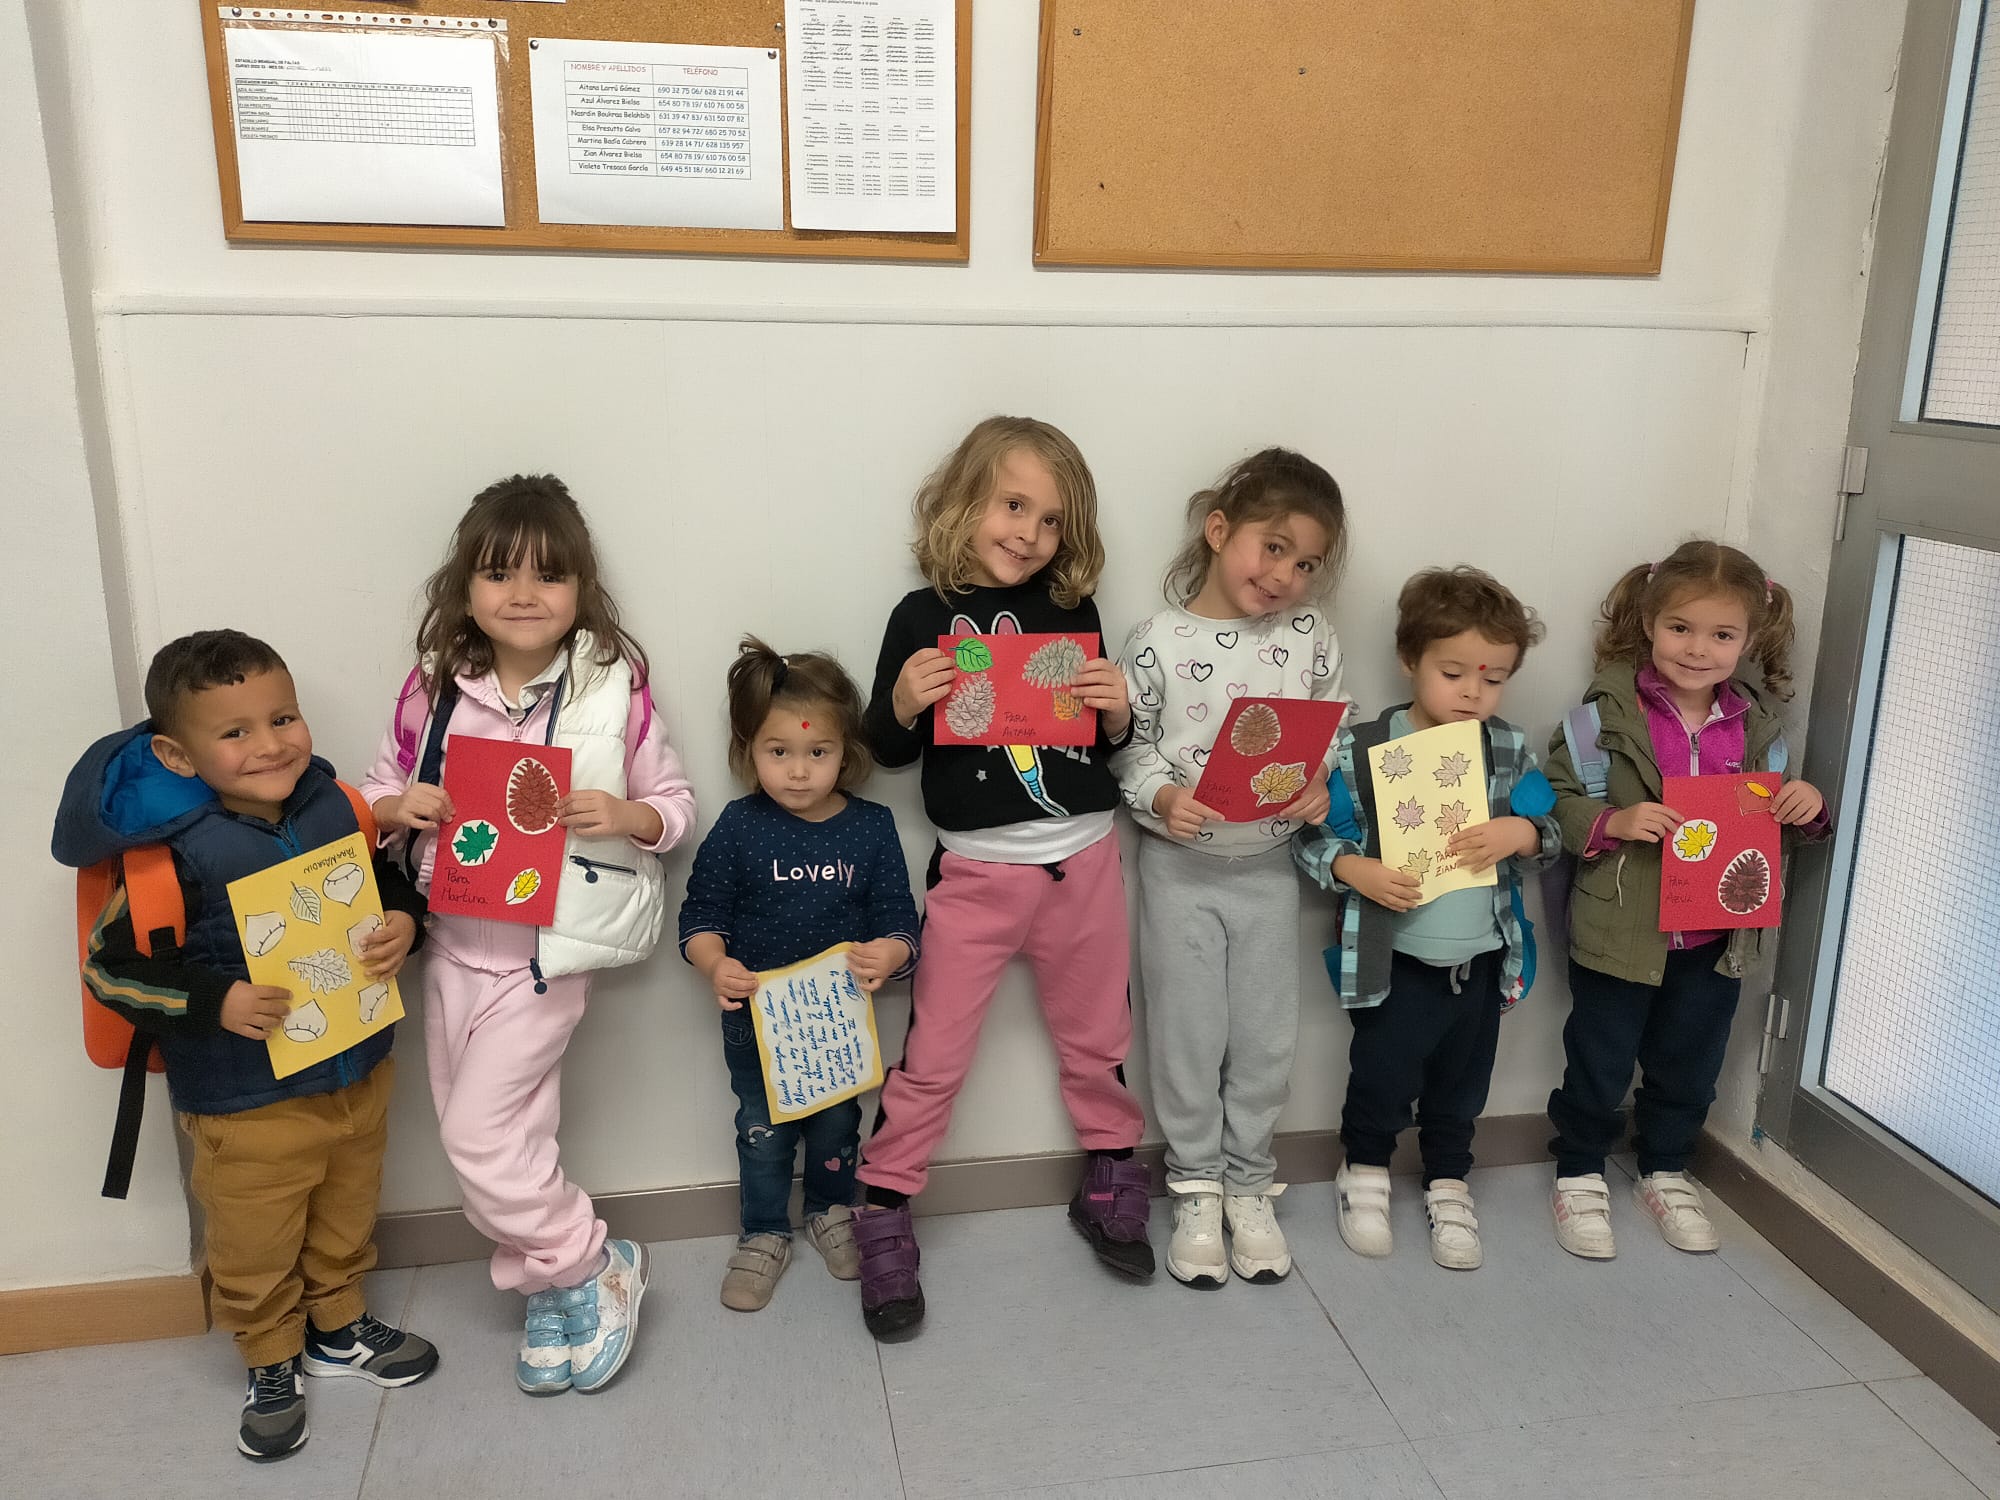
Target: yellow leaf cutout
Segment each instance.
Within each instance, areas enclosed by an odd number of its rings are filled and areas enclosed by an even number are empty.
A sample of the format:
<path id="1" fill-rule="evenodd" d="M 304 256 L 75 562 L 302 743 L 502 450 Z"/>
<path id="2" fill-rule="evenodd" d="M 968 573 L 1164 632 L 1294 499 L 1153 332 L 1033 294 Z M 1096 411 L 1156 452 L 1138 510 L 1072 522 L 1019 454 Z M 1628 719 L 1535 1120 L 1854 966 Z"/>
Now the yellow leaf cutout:
<path id="1" fill-rule="evenodd" d="M 1716 839 L 1716 830 L 1713 824 L 1703 821 L 1693 821 L 1683 825 L 1674 837 L 1675 852 L 1684 860 L 1699 860 L 1709 849 Z"/>

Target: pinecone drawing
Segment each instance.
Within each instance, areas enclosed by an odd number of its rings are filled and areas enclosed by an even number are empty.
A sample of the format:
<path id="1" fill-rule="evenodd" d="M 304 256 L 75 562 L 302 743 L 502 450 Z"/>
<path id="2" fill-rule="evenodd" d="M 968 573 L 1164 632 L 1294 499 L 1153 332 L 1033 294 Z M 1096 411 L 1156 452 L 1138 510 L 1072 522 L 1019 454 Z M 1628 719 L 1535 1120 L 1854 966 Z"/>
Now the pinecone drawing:
<path id="1" fill-rule="evenodd" d="M 1244 708 L 1231 730 L 1230 743 L 1236 752 L 1245 756 L 1259 756 L 1274 750 L 1280 741 L 1281 733 L 1279 717 L 1271 706 L 1261 703 L 1253 703 Z"/>
<path id="2" fill-rule="evenodd" d="M 1074 639 L 1063 637 L 1047 642 L 1029 656 L 1022 669 L 1023 680 L 1036 687 L 1051 689 L 1071 685 L 1081 672 L 1087 658 L 1081 644 Z"/>
<path id="3" fill-rule="evenodd" d="M 963 739 L 974 739 L 986 732 L 992 721 L 996 704 L 995 693 L 990 679 L 985 676 L 964 676 L 944 703 L 945 721 L 952 733 Z"/>
<path id="4" fill-rule="evenodd" d="M 1723 871 L 1718 888 L 1718 900 L 1725 910 L 1735 915 L 1748 915 L 1760 909 L 1768 900 L 1771 889 L 1771 872 L 1769 862 L 1761 851 L 1750 849 L 1736 856 Z"/>

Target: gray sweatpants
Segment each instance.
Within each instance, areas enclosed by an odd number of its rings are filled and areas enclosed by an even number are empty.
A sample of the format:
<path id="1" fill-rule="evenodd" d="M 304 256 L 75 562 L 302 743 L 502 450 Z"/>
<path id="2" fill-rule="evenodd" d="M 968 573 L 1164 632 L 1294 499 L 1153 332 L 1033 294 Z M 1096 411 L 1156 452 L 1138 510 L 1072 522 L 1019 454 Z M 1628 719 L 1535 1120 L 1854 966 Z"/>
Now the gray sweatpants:
<path id="1" fill-rule="evenodd" d="M 1273 1133 L 1287 1096 L 1298 1034 L 1300 883 L 1287 847 L 1236 860 L 1202 853 L 1150 832 L 1139 840 L 1140 955 L 1153 1103 L 1167 1142 L 1166 1161 L 1168 1181 L 1219 1180 L 1233 1193 L 1263 1193 L 1274 1181 Z"/>

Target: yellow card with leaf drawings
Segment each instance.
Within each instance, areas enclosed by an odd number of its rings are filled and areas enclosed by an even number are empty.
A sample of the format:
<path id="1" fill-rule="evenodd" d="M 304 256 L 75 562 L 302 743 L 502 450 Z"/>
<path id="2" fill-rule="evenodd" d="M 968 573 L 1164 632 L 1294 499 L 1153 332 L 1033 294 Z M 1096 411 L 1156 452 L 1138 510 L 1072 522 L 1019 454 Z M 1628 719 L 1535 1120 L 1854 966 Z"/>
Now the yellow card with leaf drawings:
<path id="1" fill-rule="evenodd" d="M 385 920 L 365 834 L 358 832 L 231 883 L 227 888 L 251 983 L 289 989 L 293 1006 L 282 1027 L 267 1038 L 274 1075 L 282 1078 L 338 1054 L 404 1016 L 396 981 L 371 979 L 363 969 L 359 944 Z"/>
<path id="2" fill-rule="evenodd" d="M 1493 866 L 1474 876 L 1445 853 L 1447 843 L 1460 829 L 1487 822 L 1489 813 L 1480 722 L 1467 720 L 1412 733 L 1371 748 L 1369 755 L 1382 862 L 1417 878 L 1422 885 L 1419 906 L 1453 890 L 1495 886 L 1498 877 Z"/>
<path id="3" fill-rule="evenodd" d="M 884 1074 L 871 997 L 856 981 L 846 959 L 851 944 L 842 942 L 794 966 L 758 973 L 759 991 L 748 1002 L 760 1050 L 769 1112 L 774 1122 L 799 1119 L 880 1085 Z"/>

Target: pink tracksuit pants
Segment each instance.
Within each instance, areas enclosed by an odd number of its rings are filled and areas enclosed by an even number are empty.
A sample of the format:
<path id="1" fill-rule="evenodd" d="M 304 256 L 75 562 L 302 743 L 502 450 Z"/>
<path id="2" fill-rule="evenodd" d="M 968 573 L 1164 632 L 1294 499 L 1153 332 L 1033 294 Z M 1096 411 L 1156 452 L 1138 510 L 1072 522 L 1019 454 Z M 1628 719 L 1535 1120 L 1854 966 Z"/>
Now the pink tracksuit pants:
<path id="1" fill-rule="evenodd" d="M 497 1243 L 489 1266 L 495 1287 L 529 1293 L 580 1282 L 595 1269 L 607 1232 L 587 1193 L 564 1176 L 557 1155 L 561 1059 L 587 1002 L 588 974 L 548 979 L 546 993 L 537 994 L 528 968 L 497 974 L 463 965 L 441 951 L 426 956 L 423 979 L 428 1070 L 443 1146 L 461 1184 L 464 1213 L 474 1226 Z"/>
<path id="2" fill-rule="evenodd" d="M 864 1184 L 913 1195 L 925 1187 L 930 1160 L 947 1131 L 953 1105 L 971 1067 L 980 1028 L 1006 963 L 1018 952 L 1030 961 L 1058 1059 L 1060 1091 L 1080 1142 L 1087 1149 L 1116 1150 L 1137 1145 L 1143 1129 L 1142 1109 L 1119 1076 L 1133 1036 L 1127 986 L 1129 967 L 1128 921 L 1117 836 L 1113 832 L 1056 867 L 994 863 L 941 853 L 938 879 L 926 896 L 922 951 L 913 979 L 912 1017 L 903 1058 L 884 1077 L 877 1127 L 865 1146 L 858 1176 Z"/>

